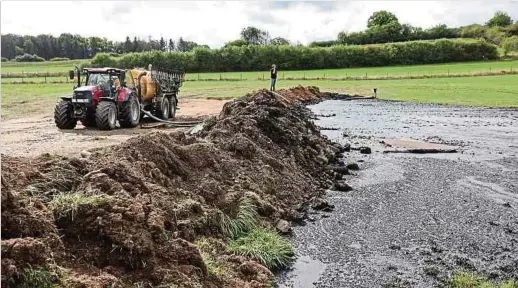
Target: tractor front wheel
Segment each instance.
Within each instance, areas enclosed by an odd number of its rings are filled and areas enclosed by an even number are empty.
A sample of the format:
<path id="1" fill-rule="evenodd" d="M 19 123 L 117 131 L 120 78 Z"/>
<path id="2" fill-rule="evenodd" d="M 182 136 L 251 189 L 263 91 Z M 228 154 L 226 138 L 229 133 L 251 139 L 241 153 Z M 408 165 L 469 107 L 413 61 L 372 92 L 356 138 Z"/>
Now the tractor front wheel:
<path id="1" fill-rule="evenodd" d="M 96 123 L 95 114 L 90 111 L 87 111 L 84 119 L 81 119 L 81 123 L 84 124 L 82 125 L 89 128 L 96 127 Z"/>
<path id="2" fill-rule="evenodd" d="M 131 128 L 136 127 L 139 123 L 141 119 L 141 113 L 140 104 L 135 94 L 131 94 L 128 100 L 122 105 L 121 114 L 121 118 L 119 120 L 121 127 L 127 128 Z"/>
<path id="3" fill-rule="evenodd" d="M 72 129 L 76 128 L 77 120 L 72 117 L 73 110 L 73 106 L 71 102 L 66 100 L 62 100 L 56 104 L 54 112 L 54 118 L 56 126 L 60 129 Z"/>
<path id="4" fill-rule="evenodd" d="M 98 104 L 96 111 L 95 118 L 97 126 L 100 130 L 111 130 L 115 129 L 116 125 L 117 117 L 117 108 L 115 103 L 110 101 L 103 101 Z"/>

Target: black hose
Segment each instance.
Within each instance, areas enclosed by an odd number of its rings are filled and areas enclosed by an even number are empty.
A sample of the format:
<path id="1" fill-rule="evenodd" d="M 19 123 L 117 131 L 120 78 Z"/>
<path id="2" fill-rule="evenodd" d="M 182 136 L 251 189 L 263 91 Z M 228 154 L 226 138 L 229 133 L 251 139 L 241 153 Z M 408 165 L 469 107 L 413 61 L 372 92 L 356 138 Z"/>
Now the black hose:
<path id="1" fill-rule="evenodd" d="M 200 123 L 202 123 L 202 121 L 182 121 L 184 122 L 178 121 L 174 121 L 164 120 L 157 117 L 156 117 L 147 111 L 141 109 L 141 112 L 153 119 L 157 121 L 169 124 L 172 126 L 181 127 L 191 127 L 195 126 Z"/>

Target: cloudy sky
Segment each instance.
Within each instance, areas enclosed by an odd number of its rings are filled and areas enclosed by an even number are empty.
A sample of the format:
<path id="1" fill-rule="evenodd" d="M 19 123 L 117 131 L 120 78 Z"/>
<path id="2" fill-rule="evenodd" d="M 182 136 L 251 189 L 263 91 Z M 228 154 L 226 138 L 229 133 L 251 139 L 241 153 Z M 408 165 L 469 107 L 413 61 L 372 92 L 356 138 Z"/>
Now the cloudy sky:
<path id="1" fill-rule="evenodd" d="M 248 26 L 254 26 L 268 31 L 272 37 L 282 36 L 295 43 L 299 42 L 305 44 L 317 40 L 332 40 L 341 31 L 359 31 L 365 28 L 368 17 L 374 12 L 380 10 L 387 10 L 395 13 L 401 22 L 426 28 L 439 24 L 455 26 L 477 23 L 482 24 L 498 10 L 505 10 L 514 20 L 518 20 L 518 0 L 472 1 L 308 1 L 116 1 L 18 1 L 1 1 L 1 33 L 31 34 L 29 35 L 46 34 L 75 33 L 85 36 L 98 36 L 120 41 L 127 36 L 152 37 L 156 39 L 161 37 L 176 39 L 181 36 L 185 39 L 215 47 L 221 46 L 227 41 L 237 39 L 242 28 Z"/>

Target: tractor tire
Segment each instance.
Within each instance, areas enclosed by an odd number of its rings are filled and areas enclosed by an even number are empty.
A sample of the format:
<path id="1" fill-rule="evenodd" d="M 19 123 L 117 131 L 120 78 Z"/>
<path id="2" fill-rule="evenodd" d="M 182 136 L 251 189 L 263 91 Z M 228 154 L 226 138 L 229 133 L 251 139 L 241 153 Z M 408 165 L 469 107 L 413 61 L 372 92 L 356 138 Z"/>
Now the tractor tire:
<path id="1" fill-rule="evenodd" d="M 83 126 L 88 127 L 86 128 L 91 128 L 96 127 L 96 122 L 95 115 L 96 114 L 87 112 L 85 118 L 80 120 Z"/>
<path id="2" fill-rule="evenodd" d="M 156 110 L 155 116 L 163 120 L 168 120 L 170 117 L 171 108 L 170 107 L 171 105 L 168 97 L 163 97 L 162 100 L 160 107 Z"/>
<path id="3" fill-rule="evenodd" d="M 73 106 L 71 102 L 64 100 L 62 100 L 56 104 L 54 112 L 54 118 L 56 126 L 60 129 L 73 129 L 76 127 L 77 121 L 76 119 L 72 118 L 73 108 Z"/>
<path id="4" fill-rule="evenodd" d="M 176 97 L 170 97 L 169 101 L 170 105 L 170 111 L 169 115 L 172 120 L 174 120 L 176 114 L 177 102 Z"/>
<path id="5" fill-rule="evenodd" d="M 119 120 L 121 127 L 126 128 L 133 128 L 137 126 L 140 122 L 141 118 L 141 113 L 140 104 L 135 94 L 131 94 L 128 100 L 122 104 L 121 113 L 121 117 Z"/>
<path id="6" fill-rule="evenodd" d="M 116 128 L 117 116 L 117 108 L 115 103 L 110 101 L 101 101 L 98 105 L 96 111 L 95 118 L 97 126 L 100 130 L 112 130 Z"/>

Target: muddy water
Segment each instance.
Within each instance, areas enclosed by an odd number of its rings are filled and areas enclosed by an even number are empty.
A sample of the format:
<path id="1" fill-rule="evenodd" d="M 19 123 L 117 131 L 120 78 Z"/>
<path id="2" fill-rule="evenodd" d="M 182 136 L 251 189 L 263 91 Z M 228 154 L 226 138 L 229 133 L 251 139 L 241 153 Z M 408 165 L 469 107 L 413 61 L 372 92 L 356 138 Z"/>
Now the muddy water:
<path id="1" fill-rule="evenodd" d="M 305 226 L 295 227 L 291 239 L 296 248 L 297 260 L 291 269 L 278 275 L 279 287 L 388 287 L 439 287 L 452 272 L 458 270 L 474 270 L 489 276 L 495 282 L 518 276 L 518 109 L 489 109 L 367 100 L 362 101 L 326 101 L 309 107 L 317 114 L 337 114 L 333 117 L 322 117 L 315 122 L 323 127 L 335 127 L 340 129 L 322 131 L 330 138 L 356 147 L 366 145 L 372 148 L 373 154 L 363 155 L 354 151 L 346 155 L 347 161 L 358 161 L 361 170 L 345 178 L 355 190 L 348 192 L 329 191 L 328 200 L 336 209 L 329 214 L 315 213 Z M 420 140 L 454 146 L 460 152 L 449 154 L 382 154 L 388 148 L 379 143 L 383 138 Z"/>

